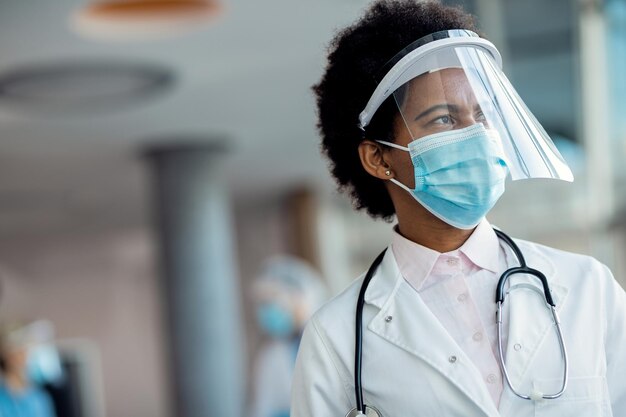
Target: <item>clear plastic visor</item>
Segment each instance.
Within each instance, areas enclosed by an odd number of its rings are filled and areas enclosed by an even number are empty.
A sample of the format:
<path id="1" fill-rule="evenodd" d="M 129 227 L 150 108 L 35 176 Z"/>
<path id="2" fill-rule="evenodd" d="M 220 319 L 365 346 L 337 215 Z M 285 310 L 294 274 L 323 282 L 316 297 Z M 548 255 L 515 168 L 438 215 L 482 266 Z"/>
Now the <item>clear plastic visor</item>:
<path id="1" fill-rule="evenodd" d="M 395 89 L 393 95 L 401 116 L 395 127 L 398 134 L 397 143 L 404 145 L 413 140 L 445 131 L 460 129 L 479 123 L 498 132 L 512 180 L 532 178 L 549 178 L 572 181 L 572 172 L 541 125 L 529 110 L 491 56 L 483 50 L 472 46 L 449 46 L 423 55 L 405 69 L 396 80 L 408 80 Z M 401 139 L 403 125 L 411 138 Z"/>

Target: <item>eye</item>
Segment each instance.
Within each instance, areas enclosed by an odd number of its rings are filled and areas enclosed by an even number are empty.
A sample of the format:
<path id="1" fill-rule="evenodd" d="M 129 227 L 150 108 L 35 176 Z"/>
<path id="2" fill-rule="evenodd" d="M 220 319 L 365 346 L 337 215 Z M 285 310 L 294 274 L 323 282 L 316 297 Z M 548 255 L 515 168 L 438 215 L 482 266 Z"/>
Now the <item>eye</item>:
<path id="1" fill-rule="evenodd" d="M 436 124 L 445 125 L 454 123 L 453 122 L 453 120 L 451 116 L 449 115 L 442 115 L 432 120 L 431 123 Z"/>
<path id="2" fill-rule="evenodd" d="M 478 111 L 475 117 L 475 120 L 479 122 L 483 122 L 486 121 L 486 117 L 482 111 Z"/>

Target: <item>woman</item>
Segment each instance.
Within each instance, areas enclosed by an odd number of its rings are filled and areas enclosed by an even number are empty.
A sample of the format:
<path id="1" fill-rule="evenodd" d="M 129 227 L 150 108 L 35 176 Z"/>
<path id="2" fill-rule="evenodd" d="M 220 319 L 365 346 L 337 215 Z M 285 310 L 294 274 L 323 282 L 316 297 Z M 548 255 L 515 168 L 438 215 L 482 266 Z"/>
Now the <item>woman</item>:
<path id="1" fill-rule="evenodd" d="M 571 171 L 501 71 L 501 57 L 493 45 L 479 36 L 470 15 L 434 2 L 380 1 L 374 3 L 360 20 L 338 34 L 331 45 L 326 72 L 316 88 L 323 147 L 340 188 L 351 194 L 356 208 L 365 210 L 374 218 L 398 218 L 390 248 L 370 270 L 316 313 L 305 329 L 297 359 L 292 396 L 292 417 L 377 415 L 396 416 L 626 416 L 626 354 L 626 295 L 606 267 L 589 257 L 567 253 L 529 242 L 514 241 L 492 228 L 484 217 L 504 191 L 504 179 L 549 178 L 572 181 Z M 511 275 L 502 285 L 501 326 L 496 325 L 494 296 L 502 273 L 523 263 L 534 269 Z M 361 321 L 355 318 L 360 289 L 364 288 Z M 361 356 L 354 331 L 362 328 Z"/>

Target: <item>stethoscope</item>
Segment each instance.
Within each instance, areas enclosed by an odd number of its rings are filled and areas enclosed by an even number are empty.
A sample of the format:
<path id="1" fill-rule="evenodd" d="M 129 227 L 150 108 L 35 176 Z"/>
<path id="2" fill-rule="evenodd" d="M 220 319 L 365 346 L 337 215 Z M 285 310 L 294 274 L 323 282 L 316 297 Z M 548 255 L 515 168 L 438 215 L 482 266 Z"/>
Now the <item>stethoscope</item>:
<path id="1" fill-rule="evenodd" d="M 524 256 L 515 242 L 506 234 L 500 230 L 494 229 L 497 236 L 511 248 L 521 266 L 508 268 L 501 276 L 497 284 L 495 301 L 497 306 L 496 314 L 499 363 L 508 385 L 515 395 L 526 400 L 554 399 L 560 397 L 566 389 L 568 377 L 568 359 L 559 319 L 547 280 L 544 274 L 537 270 L 527 266 Z M 508 279 L 515 274 L 526 274 L 538 278 L 542 283 L 545 300 L 551 311 L 559 341 L 561 353 L 564 363 L 564 368 L 561 389 L 555 394 L 546 394 L 534 392 L 529 395 L 520 394 L 514 387 L 511 381 L 505 365 L 502 344 L 502 307 L 505 297 L 505 286 Z M 356 417 L 365 415 L 367 417 L 382 417 L 381 413 L 373 406 L 364 404 L 361 378 L 362 374 L 362 340 L 363 334 L 362 321 L 365 293 L 375 271 L 382 261 L 386 252 L 386 248 L 377 257 L 371 265 L 366 274 L 360 290 L 357 302 L 356 317 L 354 382 L 355 386 L 356 407 L 347 412 L 346 417 Z"/>

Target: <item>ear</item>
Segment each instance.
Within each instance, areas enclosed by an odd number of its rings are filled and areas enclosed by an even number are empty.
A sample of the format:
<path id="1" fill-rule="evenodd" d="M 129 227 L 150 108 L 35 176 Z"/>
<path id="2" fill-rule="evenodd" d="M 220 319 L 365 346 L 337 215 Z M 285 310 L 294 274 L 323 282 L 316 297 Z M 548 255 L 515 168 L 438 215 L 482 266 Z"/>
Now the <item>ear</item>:
<path id="1" fill-rule="evenodd" d="M 363 168 L 371 175 L 379 179 L 388 180 L 394 176 L 390 163 L 387 161 L 390 159 L 388 153 L 380 144 L 370 140 L 366 139 L 359 144 L 358 151 Z"/>

